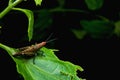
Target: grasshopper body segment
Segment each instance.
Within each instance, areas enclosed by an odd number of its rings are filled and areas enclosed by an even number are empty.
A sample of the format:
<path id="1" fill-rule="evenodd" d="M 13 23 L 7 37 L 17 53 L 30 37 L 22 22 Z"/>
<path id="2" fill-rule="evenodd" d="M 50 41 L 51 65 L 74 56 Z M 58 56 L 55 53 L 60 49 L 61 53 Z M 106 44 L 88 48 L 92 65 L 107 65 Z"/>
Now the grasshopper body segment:
<path id="1" fill-rule="evenodd" d="M 13 55 L 14 57 L 18 56 L 22 56 L 31 57 L 36 55 L 37 51 L 41 48 L 46 45 L 46 42 L 42 42 L 31 46 L 27 46 L 25 47 L 19 48 L 19 52 L 14 53 Z"/>

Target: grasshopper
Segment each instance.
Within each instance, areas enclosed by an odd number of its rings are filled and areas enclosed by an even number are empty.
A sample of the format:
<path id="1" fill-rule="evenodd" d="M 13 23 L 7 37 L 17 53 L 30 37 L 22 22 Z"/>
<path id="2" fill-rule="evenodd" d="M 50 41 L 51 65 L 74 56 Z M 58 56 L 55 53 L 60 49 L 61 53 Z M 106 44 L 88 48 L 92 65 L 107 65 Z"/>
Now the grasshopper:
<path id="1" fill-rule="evenodd" d="M 27 58 L 35 57 L 37 55 L 37 51 L 44 46 L 49 42 L 56 40 L 57 39 L 53 39 L 48 41 L 48 39 L 52 36 L 50 35 L 47 40 L 44 41 L 40 43 L 30 46 L 23 47 L 18 49 L 19 51 L 13 54 L 14 57 L 21 56 L 23 56 Z M 34 61 L 33 62 L 34 64 Z"/>

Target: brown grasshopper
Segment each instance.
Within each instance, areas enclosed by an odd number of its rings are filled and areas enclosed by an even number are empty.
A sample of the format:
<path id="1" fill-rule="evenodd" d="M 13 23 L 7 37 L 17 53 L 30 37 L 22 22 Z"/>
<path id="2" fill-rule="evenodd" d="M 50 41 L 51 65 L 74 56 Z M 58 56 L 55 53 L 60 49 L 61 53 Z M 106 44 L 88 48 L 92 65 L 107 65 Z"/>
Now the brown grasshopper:
<path id="1" fill-rule="evenodd" d="M 35 56 L 35 54 L 41 47 L 45 46 L 47 42 L 43 41 L 43 42 L 30 46 L 26 46 L 26 47 L 19 48 L 19 52 L 14 53 L 13 56 L 15 57 L 18 56 L 22 56 L 20 55 L 24 56 L 28 57 L 26 56 L 30 57 Z"/>
<path id="2" fill-rule="evenodd" d="M 13 54 L 14 57 L 21 56 L 23 56 L 27 58 L 33 57 L 37 55 L 37 51 L 41 48 L 46 45 L 46 43 L 56 40 L 54 39 L 48 41 L 48 39 L 49 39 L 51 35 L 50 35 L 47 40 L 37 44 L 30 46 L 23 47 L 18 49 L 19 51 Z M 34 62 L 33 61 L 33 63 L 34 63 Z"/>

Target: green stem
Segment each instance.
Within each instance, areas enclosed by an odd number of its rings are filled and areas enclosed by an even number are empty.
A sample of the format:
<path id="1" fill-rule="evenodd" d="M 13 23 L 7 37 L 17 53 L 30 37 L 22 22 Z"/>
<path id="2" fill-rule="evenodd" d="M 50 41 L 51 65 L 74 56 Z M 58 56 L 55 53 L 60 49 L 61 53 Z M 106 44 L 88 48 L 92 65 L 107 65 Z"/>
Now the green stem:
<path id="1" fill-rule="evenodd" d="M 13 7 L 17 5 L 24 0 L 16 0 L 16 1 L 6 7 L 0 14 L 0 19 L 4 17 L 8 12 L 12 10 Z"/>
<path id="2" fill-rule="evenodd" d="M 51 9 L 48 11 L 53 12 L 76 12 L 80 13 L 91 14 L 90 12 L 84 10 L 74 9 L 66 9 L 58 8 L 54 8 L 56 9 Z M 97 17 L 98 17 L 103 20 L 108 21 L 110 20 L 106 18 L 106 17 L 98 15 L 93 15 Z"/>
<path id="3" fill-rule="evenodd" d="M 54 8 L 56 9 L 51 9 L 50 12 L 76 12 L 89 14 L 89 12 L 84 10 L 72 9 L 64 9 Z"/>
<path id="4" fill-rule="evenodd" d="M 10 5 L 15 1 L 13 0 L 9 0 L 8 6 L 9 5 Z"/>

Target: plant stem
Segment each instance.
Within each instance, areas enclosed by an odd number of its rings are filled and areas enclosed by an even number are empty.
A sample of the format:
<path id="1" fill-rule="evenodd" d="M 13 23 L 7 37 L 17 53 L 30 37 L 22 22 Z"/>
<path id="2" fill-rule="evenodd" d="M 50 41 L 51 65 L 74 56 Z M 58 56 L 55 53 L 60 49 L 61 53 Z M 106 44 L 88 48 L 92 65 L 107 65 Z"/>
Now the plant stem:
<path id="1" fill-rule="evenodd" d="M 12 10 L 12 8 L 24 0 L 16 0 L 16 1 L 6 7 L 0 14 L 0 19 L 4 17 L 8 12 Z"/>
<path id="2" fill-rule="evenodd" d="M 84 10 L 72 9 L 64 9 L 54 8 L 56 9 L 51 9 L 50 12 L 76 12 L 89 14 L 89 12 Z"/>
<path id="3" fill-rule="evenodd" d="M 65 9 L 59 8 L 56 8 L 48 10 L 51 12 L 76 12 L 80 13 L 91 14 L 90 12 L 84 10 L 74 9 Z M 98 15 L 93 15 L 103 20 L 108 21 L 110 20 L 106 18 L 106 17 Z"/>

